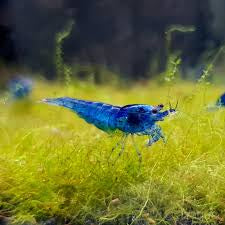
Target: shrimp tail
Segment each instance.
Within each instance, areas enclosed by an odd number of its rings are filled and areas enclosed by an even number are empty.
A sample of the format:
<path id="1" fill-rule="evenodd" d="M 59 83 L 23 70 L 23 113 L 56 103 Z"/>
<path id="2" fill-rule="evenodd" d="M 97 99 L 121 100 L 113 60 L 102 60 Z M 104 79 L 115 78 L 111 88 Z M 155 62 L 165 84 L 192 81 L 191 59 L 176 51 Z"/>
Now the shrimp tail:
<path id="1" fill-rule="evenodd" d="M 116 129 L 115 121 L 114 117 L 115 117 L 117 112 L 119 111 L 120 107 L 114 106 L 107 104 L 99 102 L 94 102 L 76 99 L 71 98 L 67 97 L 61 97 L 59 98 L 51 98 L 43 99 L 42 102 L 52 105 L 61 106 L 69 109 L 76 113 L 79 117 L 83 118 L 85 121 L 94 125 L 100 129 L 104 131 L 111 131 Z"/>
<path id="2" fill-rule="evenodd" d="M 46 103 L 51 105 L 62 106 L 66 108 L 68 108 L 74 111 L 76 111 L 78 100 L 67 97 L 62 97 L 60 98 L 46 98 L 41 101 L 41 102 Z"/>

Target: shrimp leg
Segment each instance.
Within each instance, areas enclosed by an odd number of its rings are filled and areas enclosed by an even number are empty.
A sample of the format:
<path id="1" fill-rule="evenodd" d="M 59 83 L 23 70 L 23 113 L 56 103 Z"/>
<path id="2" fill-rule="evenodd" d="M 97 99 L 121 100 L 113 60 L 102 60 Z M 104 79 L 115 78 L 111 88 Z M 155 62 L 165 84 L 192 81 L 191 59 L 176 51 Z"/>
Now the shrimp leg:
<path id="1" fill-rule="evenodd" d="M 120 142 L 119 140 L 114 147 L 112 149 L 110 154 L 108 158 L 108 161 L 110 159 L 112 154 L 113 154 L 114 150 L 118 148 L 125 140 L 125 139 L 127 136 L 128 135 L 124 133 L 121 139 L 120 138 Z"/>
<path id="2" fill-rule="evenodd" d="M 128 134 L 124 134 L 124 136 L 122 138 L 121 145 L 121 149 L 116 159 L 113 164 L 117 163 L 116 162 L 120 157 L 123 153 L 125 149 L 125 145 L 127 140 Z"/>
<path id="3" fill-rule="evenodd" d="M 123 134 L 123 135 L 120 141 L 118 142 L 117 143 L 113 148 L 112 147 L 111 154 L 112 154 L 116 148 L 124 142 L 124 140 L 127 136 L 127 134 Z M 111 156 L 111 155 L 110 154 L 110 156 Z"/>
<path id="4" fill-rule="evenodd" d="M 139 163 L 141 164 L 142 160 L 142 156 L 140 151 L 139 150 L 137 145 L 134 139 L 134 135 L 132 134 L 131 136 L 133 144 L 139 159 Z"/>
<path id="5" fill-rule="evenodd" d="M 158 125 L 154 125 L 154 127 L 149 134 L 150 137 L 151 135 L 151 138 L 147 144 L 147 146 L 151 146 L 152 144 L 156 142 L 161 138 L 162 138 L 164 143 L 166 143 L 166 140 L 164 135 L 161 129 Z"/>

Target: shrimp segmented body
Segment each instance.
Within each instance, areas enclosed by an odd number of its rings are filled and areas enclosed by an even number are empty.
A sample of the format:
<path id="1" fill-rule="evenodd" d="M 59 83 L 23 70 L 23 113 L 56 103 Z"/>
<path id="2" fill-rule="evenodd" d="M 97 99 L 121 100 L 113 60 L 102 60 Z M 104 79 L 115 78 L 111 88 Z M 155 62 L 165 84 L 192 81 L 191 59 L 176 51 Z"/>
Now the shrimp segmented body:
<path id="1" fill-rule="evenodd" d="M 120 155 L 124 150 L 125 142 L 128 135 L 132 135 L 132 141 L 133 139 L 133 135 L 145 135 L 149 136 L 149 140 L 147 145 L 150 146 L 161 138 L 165 141 L 165 138 L 160 127 L 156 123 L 159 121 L 163 121 L 165 117 L 176 112 L 176 109 L 169 108 L 171 109 L 162 112 L 163 107 L 165 107 L 161 104 L 157 106 L 153 106 L 144 104 L 138 104 L 126 105 L 122 107 L 108 104 L 100 102 L 95 102 L 83 100 L 76 99 L 67 97 L 61 97 L 59 98 L 51 98 L 43 99 L 42 102 L 53 105 L 61 106 L 70 109 L 87 122 L 106 132 L 110 133 L 118 130 L 122 131 L 124 135 L 120 144 L 122 145 L 122 149 Z M 135 144 L 135 148 L 139 157 L 141 157 L 140 152 Z"/>

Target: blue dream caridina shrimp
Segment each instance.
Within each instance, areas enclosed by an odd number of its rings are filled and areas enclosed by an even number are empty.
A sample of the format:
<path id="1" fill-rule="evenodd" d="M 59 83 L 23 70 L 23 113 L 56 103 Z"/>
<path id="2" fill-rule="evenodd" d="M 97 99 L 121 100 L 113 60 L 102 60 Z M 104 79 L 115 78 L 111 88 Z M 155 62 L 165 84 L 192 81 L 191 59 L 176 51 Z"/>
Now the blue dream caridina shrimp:
<path id="1" fill-rule="evenodd" d="M 136 135 L 144 135 L 149 136 L 149 140 L 146 146 L 150 146 L 161 138 L 165 143 L 165 138 L 163 134 L 162 130 L 158 124 L 155 124 L 159 121 L 163 121 L 165 117 L 176 112 L 176 107 L 172 110 L 171 104 L 169 109 L 163 112 L 162 110 L 164 106 L 161 104 L 157 106 L 153 106 L 144 104 L 138 104 L 126 105 L 121 107 L 99 102 L 95 102 L 83 100 L 75 99 L 67 97 L 61 97 L 59 98 L 51 98 L 43 99 L 42 102 L 53 105 L 62 106 L 68 108 L 74 112 L 88 123 L 92 124 L 103 131 L 110 133 L 119 130 L 123 132 L 123 136 L 120 142 L 118 142 L 116 146 L 121 145 L 121 150 L 119 156 L 123 153 L 127 137 L 131 135 L 134 146 L 138 155 L 140 162 L 142 159 L 141 154 L 136 145 L 133 136 Z M 115 149 L 114 147 L 112 151 Z"/>

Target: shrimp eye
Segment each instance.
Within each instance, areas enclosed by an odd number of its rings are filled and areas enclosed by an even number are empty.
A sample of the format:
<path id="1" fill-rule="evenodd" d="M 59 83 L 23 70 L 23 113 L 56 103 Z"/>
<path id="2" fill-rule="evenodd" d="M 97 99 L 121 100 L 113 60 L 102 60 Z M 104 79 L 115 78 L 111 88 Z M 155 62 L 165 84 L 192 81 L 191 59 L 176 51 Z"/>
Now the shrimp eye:
<path id="1" fill-rule="evenodd" d="M 165 106 L 163 104 L 159 104 L 159 107 L 162 108 Z"/>
<path id="2" fill-rule="evenodd" d="M 158 112 L 157 109 L 153 109 L 152 112 L 154 114 L 156 114 Z"/>

